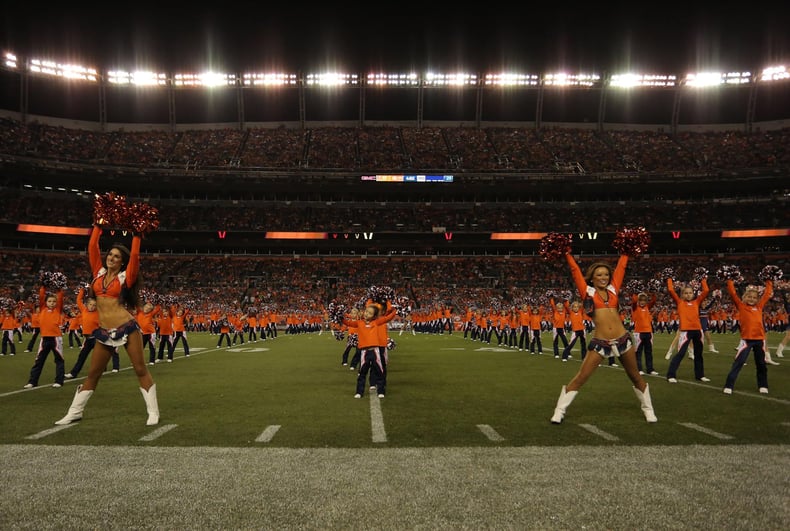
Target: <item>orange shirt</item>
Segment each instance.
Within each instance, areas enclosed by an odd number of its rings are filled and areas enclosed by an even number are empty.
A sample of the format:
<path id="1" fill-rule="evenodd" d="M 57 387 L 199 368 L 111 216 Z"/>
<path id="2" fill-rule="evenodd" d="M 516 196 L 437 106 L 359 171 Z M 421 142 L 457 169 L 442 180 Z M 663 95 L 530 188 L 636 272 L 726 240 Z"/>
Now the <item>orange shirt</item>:
<path id="1" fill-rule="evenodd" d="M 670 296 L 676 301 L 680 324 L 680 330 L 684 331 L 693 330 L 702 330 L 699 312 L 700 303 L 707 297 L 709 290 L 706 277 L 702 279 L 702 290 L 695 300 L 688 301 L 681 298 L 674 289 L 674 284 L 672 278 L 667 278 L 667 284 Z"/>
<path id="2" fill-rule="evenodd" d="M 749 340 L 763 340 L 766 336 L 763 321 L 763 309 L 765 305 L 770 299 L 773 293 L 773 286 L 772 281 L 768 280 L 765 283 L 765 289 L 762 296 L 759 300 L 756 305 L 746 305 L 737 294 L 732 280 L 727 280 L 726 288 L 739 312 L 740 335 L 742 339 Z"/>
<path id="3" fill-rule="evenodd" d="M 160 312 L 160 314 L 156 320 L 159 330 L 160 336 L 169 336 L 173 334 L 172 322 L 170 315 L 166 312 Z"/>
<path id="4" fill-rule="evenodd" d="M 77 297 L 77 304 L 81 311 L 82 323 L 82 329 L 83 335 L 88 336 L 99 327 L 99 319 L 98 312 L 94 309 L 93 311 L 89 311 L 87 307 L 84 303 L 84 288 L 81 288 Z"/>
<path id="5" fill-rule="evenodd" d="M 171 323 L 173 332 L 185 332 L 185 319 L 189 313 L 189 310 L 185 309 L 181 315 L 178 314 L 175 308 L 171 310 Z"/>
<path id="6" fill-rule="evenodd" d="M 529 318 L 529 325 L 531 330 L 535 331 L 535 330 L 539 331 L 541 328 L 542 320 L 542 316 L 540 312 L 536 313 L 530 313 Z"/>
<path id="7" fill-rule="evenodd" d="M 136 316 L 136 320 L 141 329 L 141 333 L 145 335 L 155 334 L 156 330 L 154 320 L 158 315 L 160 311 L 160 306 L 156 306 L 152 311 L 146 313 L 142 309 L 138 309 Z"/>
<path id="8" fill-rule="evenodd" d="M 76 315 L 68 318 L 68 331 L 75 331 L 79 330 L 82 322 L 82 317 L 80 313 Z"/>
<path id="9" fill-rule="evenodd" d="M 571 323 L 571 327 L 574 332 L 583 331 L 585 330 L 584 319 L 584 314 L 581 308 L 577 311 L 569 310 L 570 319 Z"/>
<path id="10" fill-rule="evenodd" d="M 559 329 L 563 329 L 565 325 L 565 322 L 567 319 L 566 311 L 564 307 L 557 306 L 553 298 L 551 298 L 550 303 L 552 310 L 552 323 L 554 328 Z"/>
<path id="11" fill-rule="evenodd" d="M 60 325 L 62 317 L 63 299 L 63 290 L 57 291 L 57 303 L 53 309 L 49 309 L 46 305 L 46 289 L 42 286 L 39 292 L 39 303 L 41 308 L 40 315 L 40 329 L 42 337 L 57 337 L 62 335 Z"/>
<path id="12" fill-rule="evenodd" d="M 632 296 L 632 307 L 631 314 L 634 325 L 634 332 L 639 333 L 653 333 L 652 320 L 652 309 L 656 301 L 656 296 L 654 293 L 651 299 L 644 305 L 640 305 L 636 296 Z"/>
<path id="13" fill-rule="evenodd" d="M 361 319 L 354 321 L 344 320 L 343 324 L 350 327 L 357 326 L 358 344 L 360 349 L 370 348 L 379 346 L 379 335 L 378 327 L 383 326 L 393 318 L 397 311 L 393 308 L 390 312 L 375 320 L 367 321 Z"/>

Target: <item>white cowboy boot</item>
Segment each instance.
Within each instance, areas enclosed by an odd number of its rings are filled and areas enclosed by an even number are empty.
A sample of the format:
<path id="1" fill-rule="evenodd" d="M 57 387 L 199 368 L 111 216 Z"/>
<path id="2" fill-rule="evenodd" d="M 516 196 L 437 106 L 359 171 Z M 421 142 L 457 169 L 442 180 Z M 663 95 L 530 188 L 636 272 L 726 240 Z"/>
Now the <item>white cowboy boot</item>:
<path id="1" fill-rule="evenodd" d="M 553 415 L 550 421 L 555 424 L 559 424 L 562 422 L 566 412 L 567 407 L 572 403 L 579 391 L 572 391 L 566 392 L 566 386 L 563 386 Z"/>
<path id="2" fill-rule="evenodd" d="M 84 409 L 87 402 L 92 395 L 94 391 L 90 390 L 82 391 L 82 384 L 77 389 L 71 405 L 66 415 L 61 419 L 55 422 L 56 425 L 66 425 L 78 420 L 82 419 Z"/>
<path id="3" fill-rule="evenodd" d="M 635 393 L 640 402 L 642 410 L 647 421 L 647 422 L 652 423 L 657 422 L 658 420 L 654 412 L 649 389 L 649 385 L 646 385 L 645 390 L 641 392 L 637 387 L 633 387 Z"/>
<path id="4" fill-rule="evenodd" d="M 148 391 L 140 387 L 140 389 L 145 401 L 148 414 L 148 418 L 146 424 L 149 426 L 159 424 L 159 411 L 156 390 L 156 384 L 153 384 Z"/>

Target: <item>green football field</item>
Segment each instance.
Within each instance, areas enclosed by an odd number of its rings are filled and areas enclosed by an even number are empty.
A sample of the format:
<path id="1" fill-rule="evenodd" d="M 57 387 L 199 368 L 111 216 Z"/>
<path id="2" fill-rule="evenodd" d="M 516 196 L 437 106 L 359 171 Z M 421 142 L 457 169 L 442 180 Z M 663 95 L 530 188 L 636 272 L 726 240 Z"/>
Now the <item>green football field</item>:
<path id="1" fill-rule="evenodd" d="M 126 358 L 119 373 L 106 373 L 87 406 L 83 420 L 64 427 L 52 424 L 66 413 L 79 379 L 53 389 L 54 365 L 49 359 L 38 388 L 23 390 L 34 356 L 28 352 L 0 358 L 0 524 L 5 529 L 169 529 L 429 530 L 530 529 L 648 530 L 659 529 L 784 529 L 790 517 L 787 501 L 790 422 L 790 358 L 769 367 L 770 395 L 757 393 L 753 361 L 744 366 L 733 396 L 720 391 L 738 339 L 734 335 L 714 336 L 720 354 L 704 353 L 708 383 L 694 382 L 691 361 L 682 362 L 677 385 L 659 377 L 648 377 L 659 422 L 648 425 L 622 368 L 601 367 L 582 389 L 561 426 L 549 422 L 560 388 L 578 370 L 579 354 L 566 364 L 549 354 L 535 355 L 462 339 L 460 334 L 434 336 L 393 333 L 397 346 L 391 354 L 386 397 L 354 398 L 356 373 L 339 363 L 345 345 L 326 333 L 294 336 L 218 349 L 215 335 L 190 334 L 191 356 L 177 350 L 173 362 L 151 366 L 159 394 L 161 423 L 147 428 L 144 402 Z M 669 336 L 656 335 L 656 369 L 664 374 Z M 67 371 L 78 352 L 67 349 Z M 771 334 L 772 352 L 781 336 Z"/>
<path id="2" fill-rule="evenodd" d="M 354 399 L 356 373 L 340 363 L 345 344 L 329 334 L 280 335 L 276 339 L 217 349 L 217 336 L 199 332 L 188 335 L 193 355 L 185 358 L 179 345 L 172 362 L 149 367 L 157 384 L 161 416 L 158 427 L 145 426 L 145 406 L 124 350 L 121 354 L 121 372 L 105 374 L 87 406 L 83 421 L 57 429 L 52 423 L 65 414 L 80 378 L 54 390 L 54 363 L 48 359 L 38 387 L 23 391 L 34 358 L 18 344 L 17 355 L 0 357 L 0 444 L 99 445 L 324 448 L 404 447 L 458 447 L 601 445 L 786 444 L 790 406 L 790 359 L 774 357 L 781 365 L 769 367 L 769 395 L 758 394 L 753 360 L 742 369 L 732 396 L 721 393 L 738 338 L 735 334 L 713 335 L 719 353 L 703 353 L 709 384 L 694 381 L 692 361 L 685 358 L 680 367 L 678 384 L 669 384 L 663 376 L 669 363 L 664 356 L 671 336 L 655 334 L 655 367 L 661 376 L 647 376 L 659 422 L 646 424 L 623 368 L 602 365 L 581 390 L 560 427 L 549 423 L 561 386 L 569 381 L 579 366 L 578 344 L 570 361 L 563 363 L 551 354 L 551 334 L 543 335 L 543 356 L 463 339 L 462 334 L 419 335 L 392 333 L 397 347 L 391 352 L 386 397 L 380 399 L 367 391 L 362 399 Z M 71 368 L 79 349 L 66 347 L 66 372 Z M 782 335 L 772 333 L 768 343 L 772 353 Z"/>

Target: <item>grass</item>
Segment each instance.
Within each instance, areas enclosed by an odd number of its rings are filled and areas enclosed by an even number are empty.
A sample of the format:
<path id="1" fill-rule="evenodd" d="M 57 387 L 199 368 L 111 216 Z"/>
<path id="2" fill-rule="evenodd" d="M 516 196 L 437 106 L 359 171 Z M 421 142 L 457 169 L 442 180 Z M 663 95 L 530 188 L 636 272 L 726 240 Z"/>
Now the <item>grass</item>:
<path id="1" fill-rule="evenodd" d="M 339 364 L 345 342 L 337 342 L 330 334 L 282 335 L 275 340 L 216 349 L 216 336 L 194 332 L 188 337 L 194 354 L 186 359 L 178 348 L 174 362 L 150 367 L 158 388 L 162 425 L 178 425 L 152 442 L 139 440 L 155 428 L 145 426 L 145 406 L 134 374 L 123 351 L 120 374 L 106 373 L 86 408 L 84 420 L 69 428 L 35 440 L 28 437 L 53 427 L 53 422 L 65 414 L 79 380 L 69 381 L 62 389 L 53 389 L 54 363 L 48 358 L 38 389 L 24 390 L 34 354 L 20 353 L 25 343 L 18 345 L 17 356 L 0 357 L 0 444 L 99 445 L 186 447 L 389 448 L 568 446 L 785 444 L 790 430 L 787 423 L 790 400 L 790 359 L 775 358 L 782 365 L 769 367 L 770 395 L 758 395 L 753 360 L 742 369 L 733 396 L 725 396 L 721 391 L 739 337 L 733 334 L 713 335 L 720 354 L 704 352 L 707 384 L 694 381 L 691 360 L 681 363 L 678 385 L 667 384 L 664 375 L 669 362 L 663 358 L 671 336 L 656 333 L 654 351 L 659 377 L 648 377 L 659 423 L 647 424 L 623 369 L 601 366 L 572 403 L 562 427 L 548 423 L 561 387 L 579 367 L 578 346 L 571 362 L 564 363 L 552 357 L 550 334 L 543 337 L 545 355 L 540 356 L 465 340 L 460 335 L 393 335 L 398 347 L 391 353 L 386 399 L 353 399 L 356 373 Z M 380 408 L 387 442 L 372 442 L 371 408 Z M 270 442 L 255 442 L 267 426 L 280 426 Z M 490 440 L 477 425 L 489 425 L 502 440 Z M 77 349 L 66 349 L 66 371 L 76 359 Z M 618 439 L 611 441 L 581 426 L 590 425 Z M 772 352 L 782 335 L 771 333 L 768 342 Z M 689 428 L 690 423 L 710 432 Z M 730 437 L 717 438 L 710 431 Z"/>
<path id="2" fill-rule="evenodd" d="M 86 409 L 84 420 L 52 433 L 53 422 L 66 412 L 78 381 L 53 390 L 54 365 L 49 359 L 37 389 L 21 390 L 33 361 L 32 353 L 0 358 L 0 480 L 0 521 L 5 529 L 168 529 L 431 530 L 528 529 L 652 530 L 657 529 L 784 529 L 790 517 L 787 499 L 789 377 L 790 359 L 769 367 L 770 395 L 757 394 L 753 361 L 744 368 L 731 397 L 720 392 L 737 339 L 735 335 L 715 336 L 720 354 L 704 354 L 709 385 L 693 381 L 692 362 L 684 360 L 675 386 L 658 377 L 649 378 L 659 423 L 646 424 L 623 370 L 601 366 L 578 395 L 561 427 L 549 422 L 560 388 L 578 370 L 578 351 L 571 362 L 485 345 L 454 336 L 395 335 L 398 346 L 391 354 L 387 397 L 353 399 L 355 374 L 339 364 L 344 345 L 328 335 L 281 336 L 273 341 L 216 350 L 216 336 L 190 334 L 191 356 L 151 367 L 160 394 L 161 425 L 147 428 L 144 404 L 134 376 L 122 354 L 122 372 L 105 375 Z M 656 369 L 664 374 L 669 336 L 656 335 Z M 380 411 L 386 442 L 373 442 L 373 413 Z M 268 443 L 255 440 L 273 426 L 280 426 Z M 487 424 L 500 437 L 491 441 L 477 426 Z M 67 349 L 67 371 L 78 353 Z M 768 344 L 774 348 L 781 336 L 772 333 Z M 618 438 L 609 441 L 584 426 Z"/>

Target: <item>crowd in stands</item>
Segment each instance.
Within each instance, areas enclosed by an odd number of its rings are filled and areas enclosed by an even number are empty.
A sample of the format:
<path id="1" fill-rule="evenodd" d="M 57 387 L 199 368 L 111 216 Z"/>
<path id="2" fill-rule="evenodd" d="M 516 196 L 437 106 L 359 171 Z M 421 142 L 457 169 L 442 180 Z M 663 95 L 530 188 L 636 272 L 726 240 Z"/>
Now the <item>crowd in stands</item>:
<path id="1" fill-rule="evenodd" d="M 148 202 L 159 210 L 160 230 L 179 231 L 304 231 L 349 232 L 369 231 L 430 232 L 436 227 L 445 227 L 448 231 L 467 232 L 592 231 L 611 232 L 636 221 L 650 231 L 685 230 L 720 230 L 726 228 L 766 228 L 787 226 L 788 198 L 778 194 L 749 200 L 643 201 L 535 202 L 462 202 L 450 203 L 394 202 L 383 204 L 375 202 L 338 203 L 330 202 L 241 201 L 151 198 Z M 0 188 L 3 195 L 3 207 L 0 211 L 0 222 L 57 225 L 90 226 L 93 197 L 67 193 Z"/>
<path id="2" fill-rule="evenodd" d="M 123 131 L 98 132 L 3 118 L 0 122 L 0 153 L 48 160 L 117 166 L 266 169 L 293 170 L 306 168 L 355 171 L 401 172 L 411 170 L 493 171 L 567 173 L 653 172 L 660 173 L 714 172 L 721 170 L 787 167 L 790 163 L 790 128 L 749 133 L 742 131 L 680 132 L 675 135 L 658 131 L 595 130 L 574 128 L 484 127 L 318 127 L 305 130 L 281 127 L 267 128 L 192 130 L 165 132 L 160 130 L 127 132 Z"/>
<path id="3" fill-rule="evenodd" d="M 338 258 L 293 258 L 182 256 L 156 256 L 143 254 L 141 261 L 145 290 L 171 298 L 197 311 L 221 310 L 234 311 L 254 306 L 263 306 L 285 312 L 310 310 L 322 313 L 329 301 L 339 301 L 350 306 L 360 302 L 371 286 L 391 286 L 398 296 L 407 297 L 414 308 L 452 307 L 459 313 L 469 307 L 490 308 L 522 306 L 526 300 L 545 304 L 547 293 L 574 292 L 565 261 L 547 261 L 539 257 L 479 257 L 342 259 Z M 725 283 L 715 275 L 723 265 L 738 265 L 746 284 L 762 285 L 757 275 L 767 265 L 777 266 L 784 271 L 790 271 L 790 254 L 767 255 L 642 256 L 631 260 L 624 286 L 632 286 L 631 281 L 638 280 L 642 288 L 655 291 L 661 304 L 671 306 L 663 273 L 670 267 L 679 286 L 694 280 L 698 267 L 708 270 L 710 290 L 721 290 Z M 85 255 L 7 250 L 0 255 L 0 299 L 30 302 L 38 291 L 41 272 L 60 271 L 67 277 L 70 286 L 66 292 L 66 303 L 74 305 L 78 288 L 91 279 Z M 773 305 L 779 308 L 787 281 L 779 284 Z M 599 258 L 582 257 L 580 262 L 583 268 Z"/>
<path id="4" fill-rule="evenodd" d="M 570 173 L 644 172 L 665 173 L 790 167 L 790 129 L 748 133 L 731 131 L 671 134 L 655 131 L 625 131 L 564 128 L 382 127 L 259 128 L 168 131 L 96 132 L 0 118 L 0 154 L 85 164 L 143 167 L 273 169 L 291 171 L 307 168 L 401 173 L 413 169 Z M 152 197 L 149 202 L 159 210 L 159 231 L 372 231 L 431 232 L 436 226 L 461 232 L 611 231 L 636 222 L 649 231 L 787 227 L 787 196 L 757 191 L 747 202 L 734 197 L 693 202 L 660 200 L 565 202 L 474 201 L 424 202 L 231 201 L 226 199 Z M 512 305 L 572 287 L 565 265 L 547 262 L 539 257 L 476 257 L 341 259 L 146 255 L 143 248 L 143 275 L 147 289 L 171 296 L 196 309 L 237 308 L 260 303 L 285 311 L 308 307 L 320 312 L 329 300 L 358 301 L 371 285 L 389 285 L 421 307 L 448 305 L 455 308 Z M 0 257 L 0 297 L 18 301 L 33 298 L 41 271 L 62 271 L 72 283 L 68 297 L 73 302 L 78 286 L 90 279 L 85 255 L 5 250 Z M 0 222 L 90 226 L 94 197 L 63 192 L 4 187 Z M 652 256 L 632 261 L 627 278 L 648 281 L 670 266 L 677 271 L 677 280 L 688 281 L 698 266 L 714 272 L 723 264 L 738 264 L 748 282 L 757 284 L 757 273 L 766 265 L 776 265 L 788 272 L 788 255 Z M 188 178 L 172 187 L 189 186 Z"/>

